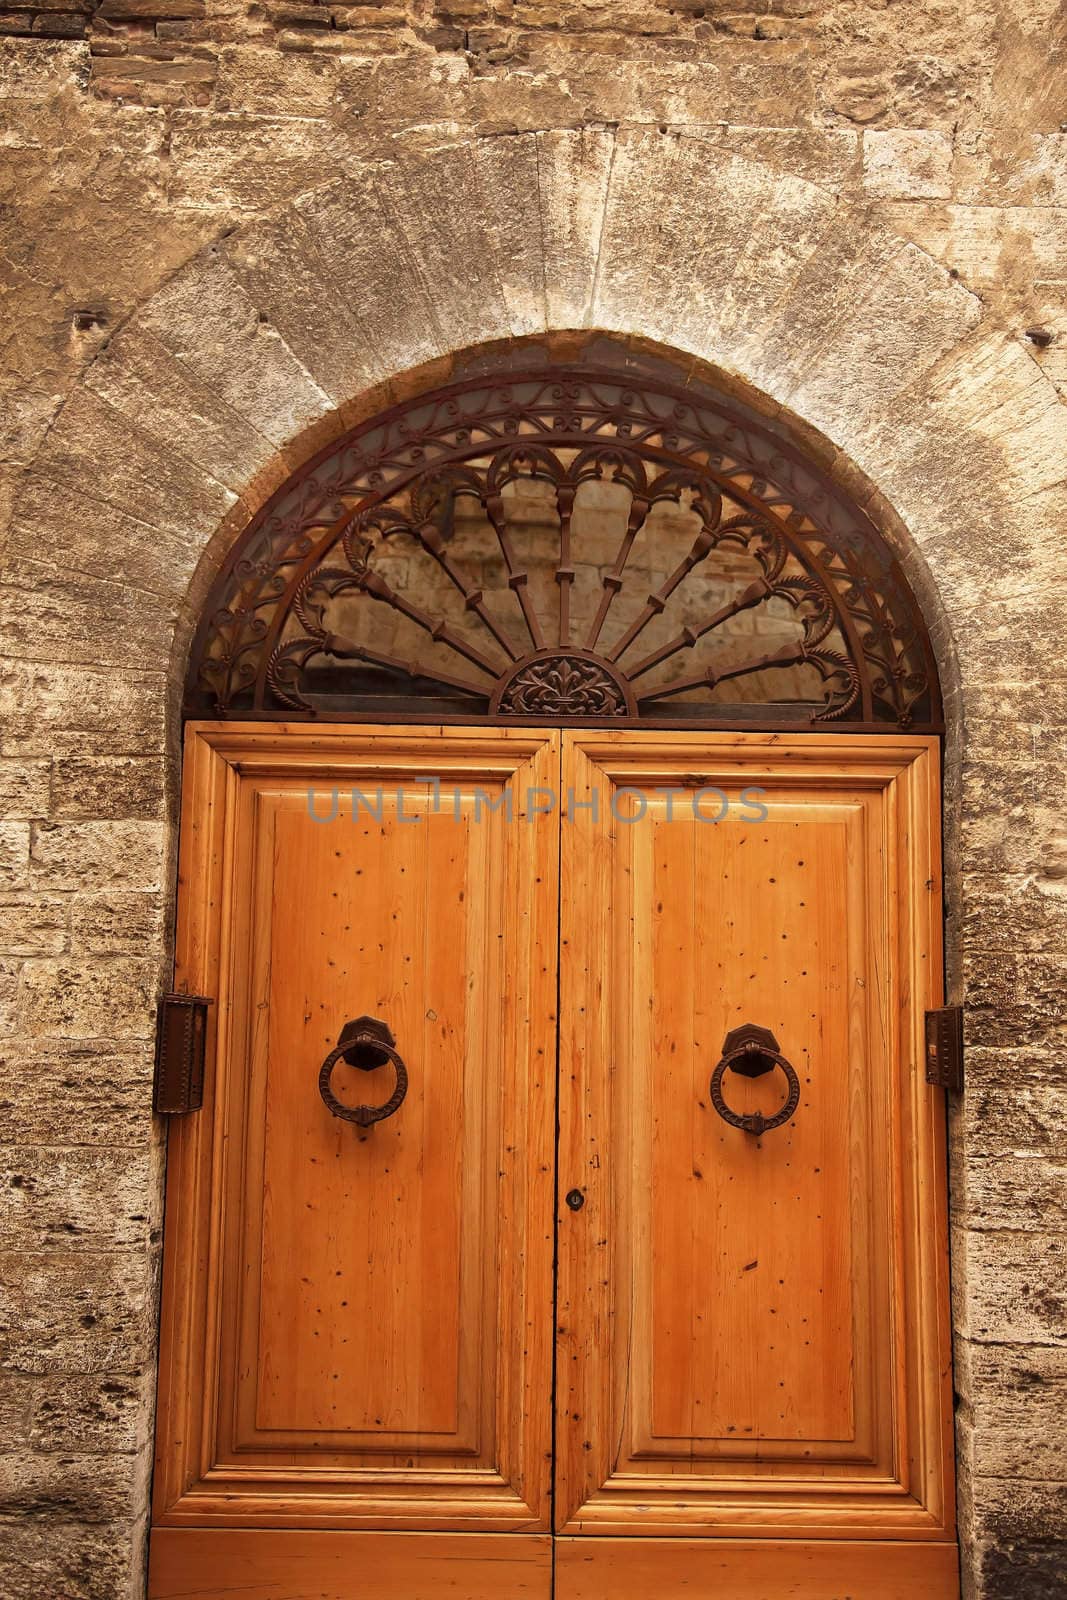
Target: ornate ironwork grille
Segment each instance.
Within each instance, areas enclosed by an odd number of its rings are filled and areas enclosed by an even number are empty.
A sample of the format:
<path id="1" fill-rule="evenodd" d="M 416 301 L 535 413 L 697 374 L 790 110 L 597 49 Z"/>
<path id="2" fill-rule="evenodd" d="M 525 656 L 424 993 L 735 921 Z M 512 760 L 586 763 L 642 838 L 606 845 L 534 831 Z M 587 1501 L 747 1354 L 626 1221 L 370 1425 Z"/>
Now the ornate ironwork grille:
<path id="1" fill-rule="evenodd" d="M 635 721 L 712 727 L 838 725 L 939 730 L 941 711 L 933 656 L 918 606 L 891 551 L 873 524 L 770 425 L 661 365 L 535 362 L 526 348 L 525 367 L 496 365 L 400 405 L 355 430 L 295 476 L 241 536 L 217 582 L 195 643 L 185 709 L 194 716 Z"/>

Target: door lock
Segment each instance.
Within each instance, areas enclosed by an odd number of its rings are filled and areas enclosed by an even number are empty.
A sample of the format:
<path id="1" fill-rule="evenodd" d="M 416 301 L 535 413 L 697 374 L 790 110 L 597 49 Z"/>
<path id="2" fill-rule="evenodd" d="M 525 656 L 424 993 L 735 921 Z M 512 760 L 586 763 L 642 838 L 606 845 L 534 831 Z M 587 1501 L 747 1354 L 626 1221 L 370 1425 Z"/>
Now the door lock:
<path id="1" fill-rule="evenodd" d="M 565 1195 L 565 1203 L 571 1210 L 576 1212 L 582 1209 L 585 1203 L 585 1195 L 579 1188 L 573 1188 Z"/>

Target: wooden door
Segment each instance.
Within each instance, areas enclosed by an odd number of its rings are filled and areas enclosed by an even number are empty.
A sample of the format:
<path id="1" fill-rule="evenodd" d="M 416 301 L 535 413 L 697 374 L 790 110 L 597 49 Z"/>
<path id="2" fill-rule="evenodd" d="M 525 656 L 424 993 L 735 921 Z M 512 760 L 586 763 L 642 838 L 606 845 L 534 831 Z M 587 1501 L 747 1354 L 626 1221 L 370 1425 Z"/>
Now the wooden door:
<path id="1" fill-rule="evenodd" d="M 646 1600 L 786 1600 L 955 1600 L 943 1099 L 922 1081 L 922 1012 L 941 1000 L 937 744 L 924 737 L 321 727 L 215 723 L 190 729 L 183 803 L 177 985 L 213 998 L 204 1109 L 171 1125 L 150 1600 L 432 1600 Z M 318 1080 L 345 1024 L 364 1015 L 388 1023 L 410 1079 L 403 1104 L 369 1131 L 330 1113 Z M 752 1078 L 725 1067 L 717 1100 L 709 1087 L 728 1034 L 747 1023 L 769 1030 L 797 1079 L 797 1108 L 783 1125 L 753 1133 L 719 1114 L 772 1116 L 786 1091 L 782 1066 Z M 361 1073 L 340 1060 L 329 1083 L 344 1104 L 388 1100 L 393 1069 Z"/>
<path id="2" fill-rule="evenodd" d="M 559 1208 L 557 1446 L 557 1600 L 635 1600 L 704 1594 L 739 1600 L 943 1599 L 958 1594 L 952 1525 L 951 1415 L 943 1097 L 923 1082 L 923 1009 L 941 1001 L 937 743 L 931 738 L 640 733 L 565 734 L 561 891 L 560 1188 L 585 1202 Z M 729 1123 L 717 1111 L 709 1086 L 729 1032 L 748 1023 L 769 1030 L 798 1078 L 799 1102 L 790 1121 L 759 1134 Z M 728 1066 L 720 1079 L 724 1109 L 771 1118 L 788 1092 L 781 1066 L 752 1078 Z"/>
<path id="3" fill-rule="evenodd" d="M 516 731 L 433 732 L 218 724 L 190 728 L 183 800 L 177 986 L 213 998 L 204 1108 L 171 1125 L 151 1597 L 314 1597 L 461 1595 L 548 1598 L 552 1574 L 549 1536 L 558 818 L 525 812 L 527 791 L 556 789 L 559 735 Z M 367 1129 L 332 1114 L 319 1090 L 320 1069 L 346 1024 L 367 1015 L 389 1025 L 410 1082 L 396 1114 Z M 342 1103 L 385 1103 L 393 1093 L 392 1067 L 366 1073 L 339 1061 L 329 1086 Z"/>

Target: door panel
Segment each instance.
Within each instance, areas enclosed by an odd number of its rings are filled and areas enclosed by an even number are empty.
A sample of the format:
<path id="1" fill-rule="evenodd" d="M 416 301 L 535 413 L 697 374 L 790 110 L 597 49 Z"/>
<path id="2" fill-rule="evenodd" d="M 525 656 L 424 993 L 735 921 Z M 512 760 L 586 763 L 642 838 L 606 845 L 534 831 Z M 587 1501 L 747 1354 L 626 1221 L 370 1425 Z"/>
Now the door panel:
<path id="1" fill-rule="evenodd" d="M 319 1531 L 218 1529 L 202 1530 L 165 1527 L 153 1530 L 151 1588 L 153 1600 L 329 1600 L 439 1600 L 442 1595 L 471 1600 L 547 1600 L 551 1588 L 553 1545 L 550 1535 L 385 1533 L 341 1530 Z"/>
<path id="2" fill-rule="evenodd" d="M 585 1207 L 559 1213 L 557 1527 L 565 1533 L 949 1540 L 951 1527 L 951 1425 L 941 1096 L 923 1082 L 922 1011 L 940 1000 L 936 742 L 925 739 L 637 733 L 564 735 L 564 785 L 574 801 L 562 834 L 560 1186 L 584 1190 Z M 799 1105 L 788 1124 L 755 1135 L 722 1120 L 708 1086 L 729 1030 L 748 1022 L 770 1029 L 799 1077 Z M 773 1114 L 785 1095 L 781 1071 L 750 1079 L 727 1070 L 722 1094 L 733 1111 Z M 729 806 L 710 793 L 692 802 L 699 787 L 725 790 Z M 561 1579 L 561 1596 L 587 1593 Z"/>
<path id="3" fill-rule="evenodd" d="M 682 1540 L 560 1537 L 556 1540 L 557 1600 L 689 1600 L 843 1600 L 928 1600 L 958 1595 L 957 1556 L 955 1544 L 851 1542 L 793 1539 L 787 1541 L 722 1539 Z"/>
<path id="4" fill-rule="evenodd" d="M 524 814 L 527 789 L 558 782 L 556 734 L 256 729 L 226 723 L 190 729 L 181 861 L 178 985 L 214 997 L 204 1109 L 172 1125 L 155 1521 L 159 1527 L 547 1529 L 550 1479 L 552 1274 L 558 819 Z M 347 1022 L 366 1014 L 386 1021 L 409 1073 L 408 1094 L 394 1115 L 368 1129 L 331 1115 L 319 1092 L 319 1071 Z M 343 1102 L 382 1104 L 393 1092 L 392 1067 L 365 1072 L 338 1062 L 331 1087 Z M 167 1593 L 158 1560 L 153 1556 L 153 1594 Z"/>

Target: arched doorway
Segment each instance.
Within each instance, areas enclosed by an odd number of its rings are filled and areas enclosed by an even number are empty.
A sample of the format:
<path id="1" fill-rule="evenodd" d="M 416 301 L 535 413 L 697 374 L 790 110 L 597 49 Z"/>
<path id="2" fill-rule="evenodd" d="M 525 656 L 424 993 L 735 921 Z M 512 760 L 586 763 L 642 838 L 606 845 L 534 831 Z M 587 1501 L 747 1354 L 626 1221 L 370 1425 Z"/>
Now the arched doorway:
<path id="1" fill-rule="evenodd" d="M 869 1600 L 955 1595 L 943 1104 L 922 1077 L 922 1011 L 941 1000 L 937 674 L 919 610 L 883 536 L 779 428 L 681 371 L 594 339 L 566 355 L 520 348 L 361 425 L 289 482 L 236 544 L 205 612 L 190 666 L 177 976 L 213 1002 L 204 1106 L 174 1127 L 170 1162 L 152 1594 L 307 1593 L 521 1595 L 826 1594 L 851 1584 Z"/>

